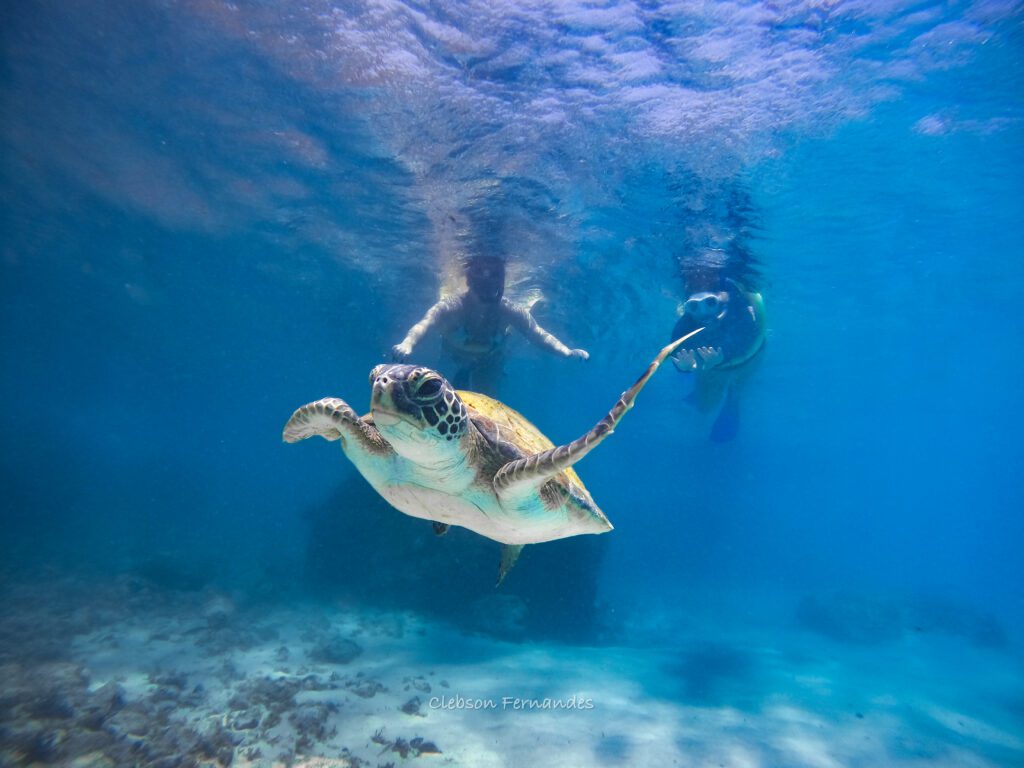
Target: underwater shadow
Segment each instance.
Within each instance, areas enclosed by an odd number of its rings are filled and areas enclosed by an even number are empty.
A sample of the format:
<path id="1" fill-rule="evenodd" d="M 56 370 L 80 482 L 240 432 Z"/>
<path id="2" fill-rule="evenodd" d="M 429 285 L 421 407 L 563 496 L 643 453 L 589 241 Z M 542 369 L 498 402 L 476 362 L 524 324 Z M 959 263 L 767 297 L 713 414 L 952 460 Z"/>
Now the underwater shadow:
<path id="1" fill-rule="evenodd" d="M 973 647 L 1004 650 L 1009 644 L 1008 634 L 1000 622 L 987 611 L 940 596 L 933 595 L 904 598 L 847 592 L 807 595 L 800 600 L 795 613 L 795 622 L 798 627 L 837 642 L 853 645 L 872 646 L 897 642 L 909 635 L 942 635 L 961 639 Z"/>
<path id="2" fill-rule="evenodd" d="M 616 734 L 601 737 L 594 747 L 594 754 L 597 761 L 602 764 L 621 765 L 627 765 L 633 747 L 632 740 L 624 735 Z"/>
<path id="3" fill-rule="evenodd" d="M 407 609 L 442 620 L 462 630 L 514 642 L 543 639 L 564 642 L 592 642 L 598 631 L 597 580 L 606 545 L 600 536 L 580 536 L 525 548 L 515 567 L 500 587 L 495 587 L 501 546 L 463 528 L 453 527 L 443 536 L 436 536 L 429 522 L 404 515 L 387 504 L 361 477 L 354 475 L 339 484 L 328 499 L 303 511 L 308 528 L 304 573 L 306 584 L 318 597 L 341 598 L 379 608 Z"/>
<path id="4" fill-rule="evenodd" d="M 658 694 L 673 700 L 700 707 L 732 707 L 746 711 L 754 711 L 759 705 L 759 693 L 763 690 L 758 682 L 759 670 L 756 658 L 750 653 L 726 644 L 709 642 L 681 650 L 674 660 L 662 666 L 662 679 L 653 685 Z"/>

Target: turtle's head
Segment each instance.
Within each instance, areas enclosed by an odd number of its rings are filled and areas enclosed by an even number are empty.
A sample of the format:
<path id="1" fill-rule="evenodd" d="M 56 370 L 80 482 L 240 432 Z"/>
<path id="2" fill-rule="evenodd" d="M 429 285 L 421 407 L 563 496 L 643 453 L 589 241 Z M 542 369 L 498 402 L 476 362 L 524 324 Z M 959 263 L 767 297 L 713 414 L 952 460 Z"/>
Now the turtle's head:
<path id="1" fill-rule="evenodd" d="M 372 390 L 371 409 L 375 424 L 383 436 L 399 454 L 415 462 L 425 464 L 444 461 L 462 452 L 458 441 L 469 427 L 467 409 L 452 387 L 438 372 L 420 366 L 396 364 L 384 364 L 376 367 L 369 373 Z"/>

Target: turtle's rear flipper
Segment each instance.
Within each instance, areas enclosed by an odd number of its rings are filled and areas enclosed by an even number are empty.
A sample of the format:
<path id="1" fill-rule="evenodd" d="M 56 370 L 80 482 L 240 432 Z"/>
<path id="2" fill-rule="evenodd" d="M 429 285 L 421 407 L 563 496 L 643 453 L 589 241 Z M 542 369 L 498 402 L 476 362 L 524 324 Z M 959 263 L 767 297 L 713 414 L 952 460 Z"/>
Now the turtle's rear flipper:
<path id="1" fill-rule="evenodd" d="M 503 545 L 500 564 L 499 575 L 496 586 L 500 586 L 508 573 L 514 565 L 523 549 L 523 545 Z"/>
<path id="2" fill-rule="evenodd" d="M 493 484 L 500 497 L 519 491 L 531 492 L 549 479 L 570 467 L 585 456 L 611 434 L 618 423 L 633 406 L 637 396 L 660 365 L 676 348 L 704 329 L 698 328 L 663 348 L 632 387 L 623 393 L 607 415 L 584 435 L 571 443 L 507 463 L 496 473 Z"/>

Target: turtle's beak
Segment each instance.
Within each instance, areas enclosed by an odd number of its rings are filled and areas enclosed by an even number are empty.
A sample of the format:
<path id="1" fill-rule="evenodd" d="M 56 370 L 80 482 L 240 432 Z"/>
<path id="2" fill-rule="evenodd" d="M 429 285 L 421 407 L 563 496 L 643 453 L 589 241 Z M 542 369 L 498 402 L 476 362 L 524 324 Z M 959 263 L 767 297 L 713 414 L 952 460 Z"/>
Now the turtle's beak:
<path id="1" fill-rule="evenodd" d="M 371 401 L 371 408 L 375 424 L 382 426 L 393 426 L 403 419 L 394 404 L 389 388 L 386 383 L 382 384 L 379 380 L 373 386 Z"/>
<path id="2" fill-rule="evenodd" d="M 378 408 L 372 408 L 374 423 L 378 426 L 392 426 L 402 421 L 401 417 L 396 413 Z"/>
<path id="3" fill-rule="evenodd" d="M 400 418 L 394 405 L 390 391 L 392 382 L 389 376 L 381 370 L 381 366 L 377 366 L 371 374 L 371 410 L 376 424 L 385 426 L 389 426 L 399 422 Z"/>
<path id="4" fill-rule="evenodd" d="M 372 386 L 371 409 L 375 424 L 384 427 L 393 426 L 404 420 L 401 410 L 396 406 L 392 393 L 393 389 L 396 385 L 395 381 L 385 374 L 377 377 Z"/>

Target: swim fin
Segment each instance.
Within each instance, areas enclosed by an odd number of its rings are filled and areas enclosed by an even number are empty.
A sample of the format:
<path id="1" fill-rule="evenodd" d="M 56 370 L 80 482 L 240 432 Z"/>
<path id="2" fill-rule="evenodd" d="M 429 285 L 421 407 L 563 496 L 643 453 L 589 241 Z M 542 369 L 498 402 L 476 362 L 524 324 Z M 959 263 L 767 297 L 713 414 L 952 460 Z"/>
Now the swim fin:
<path id="1" fill-rule="evenodd" d="M 711 430 L 710 440 L 719 443 L 728 442 L 735 438 L 739 430 L 739 399 L 735 392 L 735 386 L 729 386 L 721 408 Z"/>

